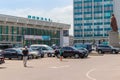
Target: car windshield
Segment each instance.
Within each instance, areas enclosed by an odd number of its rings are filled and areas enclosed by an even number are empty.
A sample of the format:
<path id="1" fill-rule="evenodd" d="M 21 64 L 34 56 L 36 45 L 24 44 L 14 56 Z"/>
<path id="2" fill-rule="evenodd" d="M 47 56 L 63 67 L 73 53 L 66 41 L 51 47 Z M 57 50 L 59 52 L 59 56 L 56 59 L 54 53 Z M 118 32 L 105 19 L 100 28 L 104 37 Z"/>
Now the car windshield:
<path id="1" fill-rule="evenodd" d="M 46 48 L 49 50 L 53 50 L 51 47 L 47 46 Z"/>
<path id="2" fill-rule="evenodd" d="M 38 50 L 43 47 L 43 46 L 31 46 L 31 49 L 34 50 Z M 52 48 L 48 46 L 44 46 L 47 50 L 54 50 Z"/>
<path id="3" fill-rule="evenodd" d="M 15 49 L 18 53 L 22 53 L 22 50 L 20 49 Z"/>
<path id="4" fill-rule="evenodd" d="M 38 46 L 31 46 L 32 49 L 38 49 L 40 47 Z"/>
<path id="5" fill-rule="evenodd" d="M 80 47 L 75 47 L 78 49 L 84 49 L 86 48 Z"/>
<path id="6" fill-rule="evenodd" d="M 34 51 L 30 48 L 27 49 L 31 52 Z"/>
<path id="7" fill-rule="evenodd" d="M 75 47 L 71 47 L 75 50 L 79 50 Z"/>
<path id="8" fill-rule="evenodd" d="M 81 44 L 76 44 L 75 47 L 78 48 L 82 48 L 80 47 L 85 48 L 88 46 Z"/>
<path id="9" fill-rule="evenodd" d="M 111 46 L 109 47 L 113 48 L 115 47 Z"/>

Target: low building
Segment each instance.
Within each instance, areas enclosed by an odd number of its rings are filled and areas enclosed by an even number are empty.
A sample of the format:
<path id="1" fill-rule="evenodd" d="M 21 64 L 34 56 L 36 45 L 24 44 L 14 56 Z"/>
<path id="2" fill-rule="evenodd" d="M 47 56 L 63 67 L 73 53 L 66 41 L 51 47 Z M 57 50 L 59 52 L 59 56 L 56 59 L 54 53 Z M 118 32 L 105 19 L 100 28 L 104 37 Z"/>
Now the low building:
<path id="1" fill-rule="evenodd" d="M 36 20 L 20 17 L 11 16 L 7 15 L 0 14 L 0 44 L 8 44 L 19 45 L 23 45 L 40 44 L 46 44 L 52 46 L 50 45 L 55 44 L 59 46 L 63 46 L 63 33 L 64 31 L 68 31 L 70 29 L 70 25 L 68 24 L 59 23 L 53 22 L 44 21 Z"/>

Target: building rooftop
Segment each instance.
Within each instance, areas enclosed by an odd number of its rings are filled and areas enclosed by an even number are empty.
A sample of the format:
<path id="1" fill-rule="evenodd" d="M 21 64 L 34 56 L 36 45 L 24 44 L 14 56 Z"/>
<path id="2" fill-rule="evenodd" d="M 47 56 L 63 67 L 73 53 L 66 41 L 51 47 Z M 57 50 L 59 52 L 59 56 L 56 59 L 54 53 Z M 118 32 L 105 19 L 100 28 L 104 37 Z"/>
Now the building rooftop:
<path id="1" fill-rule="evenodd" d="M 0 24 L 2 24 L 2 22 L 16 23 L 26 25 L 27 24 L 28 25 L 41 26 L 45 26 L 57 28 L 66 29 L 70 29 L 70 25 L 68 24 L 61 23 L 53 22 L 43 21 L 30 19 L 26 18 L 13 16 L 0 14 Z"/>

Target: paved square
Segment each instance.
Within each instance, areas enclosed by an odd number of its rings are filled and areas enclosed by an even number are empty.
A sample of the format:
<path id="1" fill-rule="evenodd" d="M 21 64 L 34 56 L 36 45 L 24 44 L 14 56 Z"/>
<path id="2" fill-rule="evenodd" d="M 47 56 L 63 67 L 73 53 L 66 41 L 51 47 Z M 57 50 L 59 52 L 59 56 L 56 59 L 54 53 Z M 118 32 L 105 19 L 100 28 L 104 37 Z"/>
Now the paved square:
<path id="1" fill-rule="evenodd" d="M 119 80 L 120 78 L 120 54 L 106 54 L 102 56 L 89 56 L 88 58 L 84 59 L 63 59 L 62 63 L 59 59 L 58 59 L 54 57 L 52 58 L 47 58 L 37 59 L 29 60 L 28 63 L 28 67 L 23 67 L 23 62 L 19 60 L 6 60 L 5 59 L 6 63 L 2 65 L 0 65 L 0 79 L 3 80 Z"/>

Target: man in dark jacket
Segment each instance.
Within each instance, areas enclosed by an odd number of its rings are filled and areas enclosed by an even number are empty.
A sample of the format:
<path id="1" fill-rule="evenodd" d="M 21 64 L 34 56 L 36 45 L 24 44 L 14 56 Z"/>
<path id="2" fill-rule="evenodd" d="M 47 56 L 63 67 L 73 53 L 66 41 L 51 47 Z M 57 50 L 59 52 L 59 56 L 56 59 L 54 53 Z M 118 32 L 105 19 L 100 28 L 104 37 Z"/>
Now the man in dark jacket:
<path id="1" fill-rule="evenodd" d="M 24 67 L 27 67 L 27 65 L 28 53 L 29 53 L 26 45 L 25 48 L 22 52 L 23 54 L 23 63 Z"/>

